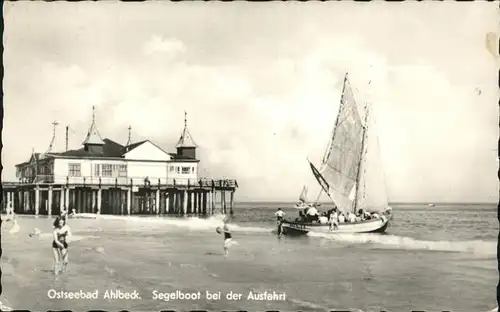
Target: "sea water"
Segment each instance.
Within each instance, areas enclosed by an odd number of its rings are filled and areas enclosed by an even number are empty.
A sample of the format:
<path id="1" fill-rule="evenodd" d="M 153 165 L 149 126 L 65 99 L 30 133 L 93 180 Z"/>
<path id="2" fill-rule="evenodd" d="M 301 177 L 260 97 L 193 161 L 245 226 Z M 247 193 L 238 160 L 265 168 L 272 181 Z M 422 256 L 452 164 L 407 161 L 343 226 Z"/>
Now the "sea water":
<path id="1" fill-rule="evenodd" d="M 86 311 L 91 309 L 147 311 L 169 309 L 180 311 L 199 309 L 216 310 L 238 310 L 325 311 L 329 310 L 372 311 L 409 311 L 414 310 L 437 311 L 489 311 L 496 307 L 496 286 L 498 279 L 496 264 L 496 239 L 498 224 L 495 205 L 438 205 L 431 207 L 424 205 L 393 205 L 394 220 L 386 235 L 372 234 L 326 234 L 295 238 L 278 238 L 272 232 L 275 228 L 274 211 L 281 207 L 289 217 L 297 215 L 292 203 L 249 203 L 236 205 L 235 214 L 230 224 L 235 242 L 226 259 L 223 252 L 223 237 L 214 231 L 221 223 L 220 218 L 178 218 L 102 216 L 97 219 L 69 219 L 74 238 L 70 241 L 68 271 L 57 276 L 53 274 L 51 219 L 46 217 L 18 216 L 20 231 L 9 235 L 10 223 L 2 224 L 2 255 L 1 260 L 3 293 L 0 297 L 2 308 L 27 309 L 33 311 L 59 310 Z M 35 227 L 41 230 L 41 235 L 28 237 Z"/>

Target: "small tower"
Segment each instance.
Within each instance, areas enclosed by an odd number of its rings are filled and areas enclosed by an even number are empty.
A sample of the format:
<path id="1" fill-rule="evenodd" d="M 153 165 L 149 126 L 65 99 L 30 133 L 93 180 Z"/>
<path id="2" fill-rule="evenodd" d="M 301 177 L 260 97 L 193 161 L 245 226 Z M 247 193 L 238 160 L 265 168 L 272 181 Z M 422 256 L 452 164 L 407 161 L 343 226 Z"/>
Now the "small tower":
<path id="1" fill-rule="evenodd" d="M 103 148 L 104 144 L 105 144 L 100 135 L 96 125 L 95 122 L 95 108 L 93 105 L 92 110 L 93 110 L 92 115 L 92 123 L 90 127 L 87 135 L 83 143 L 85 152 L 94 153 L 100 154 L 103 153 Z"/>
<path id="2" fill-rule="evenodd" d="M 132 128 L 129 124 L 128 131 L 128 139 L 126 144 L 125 145 L 125 152 L 128 152 L 129 150 L 129 145 L 133 144 L 132 143 L 131 138 L 131 132 Z"/>
<path id="3" fill-rule="evenodd" d="M 197 145 L 195 144 L 189 131 L 187 127 L 187 112 L 185 112 L 184 127 L 184 128 L 181 135 L 179 140 L 176 146 L 177 152 L 177 156 L 180 158 L 185 158 L 196 159 L 196 149 Z"/>

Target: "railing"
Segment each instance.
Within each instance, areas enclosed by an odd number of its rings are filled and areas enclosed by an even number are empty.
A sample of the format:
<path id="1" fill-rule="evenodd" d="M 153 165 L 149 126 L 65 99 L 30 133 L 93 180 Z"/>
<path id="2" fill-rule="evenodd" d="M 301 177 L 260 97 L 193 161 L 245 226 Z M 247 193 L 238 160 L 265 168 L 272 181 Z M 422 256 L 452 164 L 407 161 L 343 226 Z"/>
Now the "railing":
<path id="1" fill-rule="evenodd" d="M 237 180 L 233 179 L 220 179 L 214 180 L 216 179 L 209 179 L 203 178 L 198 181 L 199 186 L 204 187 L 238 187 L 238 185 Z"/>
<path id="2" fill-rule="evenodd" d="M 84 176 L 66 176 L 44 175 L 38 175 L 34 177 L 28 177 L 20 180 L 18 183 L 23 184 L 43 183 L 66 184 L 100 185 L 124 185 L 143 186 L 168 185 L 186 186 L 195 188 L 200 187 L 208 188 L 212 187 L 221 188 L 233 188 L 238 187 L 237 181 L 234 179 L 206 179 L 208 178 L 197 179 L 177 177 L 173 178 L 157 177 L 106 177 Z"/>

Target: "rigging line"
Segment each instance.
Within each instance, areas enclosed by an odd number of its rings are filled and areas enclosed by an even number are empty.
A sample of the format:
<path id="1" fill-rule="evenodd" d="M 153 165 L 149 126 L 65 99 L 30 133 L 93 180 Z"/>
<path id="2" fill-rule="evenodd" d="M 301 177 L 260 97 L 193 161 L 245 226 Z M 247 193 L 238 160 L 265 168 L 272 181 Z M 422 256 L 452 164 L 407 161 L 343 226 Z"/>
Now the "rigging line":
<path id="1" fill-rule="evenodd" d="M 323 189 L 321 188 L 316 199 L 315 204 L 316 205 L 319 201 L 319 199 L 323 192 Z"/>

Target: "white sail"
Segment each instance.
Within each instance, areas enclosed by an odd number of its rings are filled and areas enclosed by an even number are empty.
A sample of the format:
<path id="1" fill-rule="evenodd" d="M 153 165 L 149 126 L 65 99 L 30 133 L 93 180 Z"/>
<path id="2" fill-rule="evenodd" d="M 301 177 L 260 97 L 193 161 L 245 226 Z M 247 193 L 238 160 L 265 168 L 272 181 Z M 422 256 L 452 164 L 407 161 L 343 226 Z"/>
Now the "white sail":
<path id="1" fill-rule="evenodd" d="M 340 210 L 346 212 L 352 210 L 354 203 L 352 193 L 356 186 L 360 164 L 362 151 L 364 131 L 364 125 L 350 85 L 346 74 L 339 111 L 332 139 L 330 141 L 330 145 L 325 155 L 323 163 L 319 172 L 324 180 L 328 185 L 328 189 L 325 190 Z M 318 181 L 325 188 L 323 181 Z M 314 175 L 318 178 L 317 174 Z"/>
<path id="2" fill-rule="evenodd" d="M 364 142 L 364 151 L 360 168 L 359 190 L 357 196 L 356 209 L 361 209 L 373 212 L 383 212 L 388 206 L 388 200 L 387 193 L 380 155 L 379 140 L 377 134 L 375 113 L 374 115 L 372 108 L 367 113 L 367 124 Z"/>
<path id="3" fill-rule="evenodd" d="M 307 195 L 308 189 L 307 191 L 307 186 L 304 186 L 302 190 L 300 197 L 299 195 L 299 200 L 303 203 L 307 203 L 308 199 L 307 200 Z"/>

